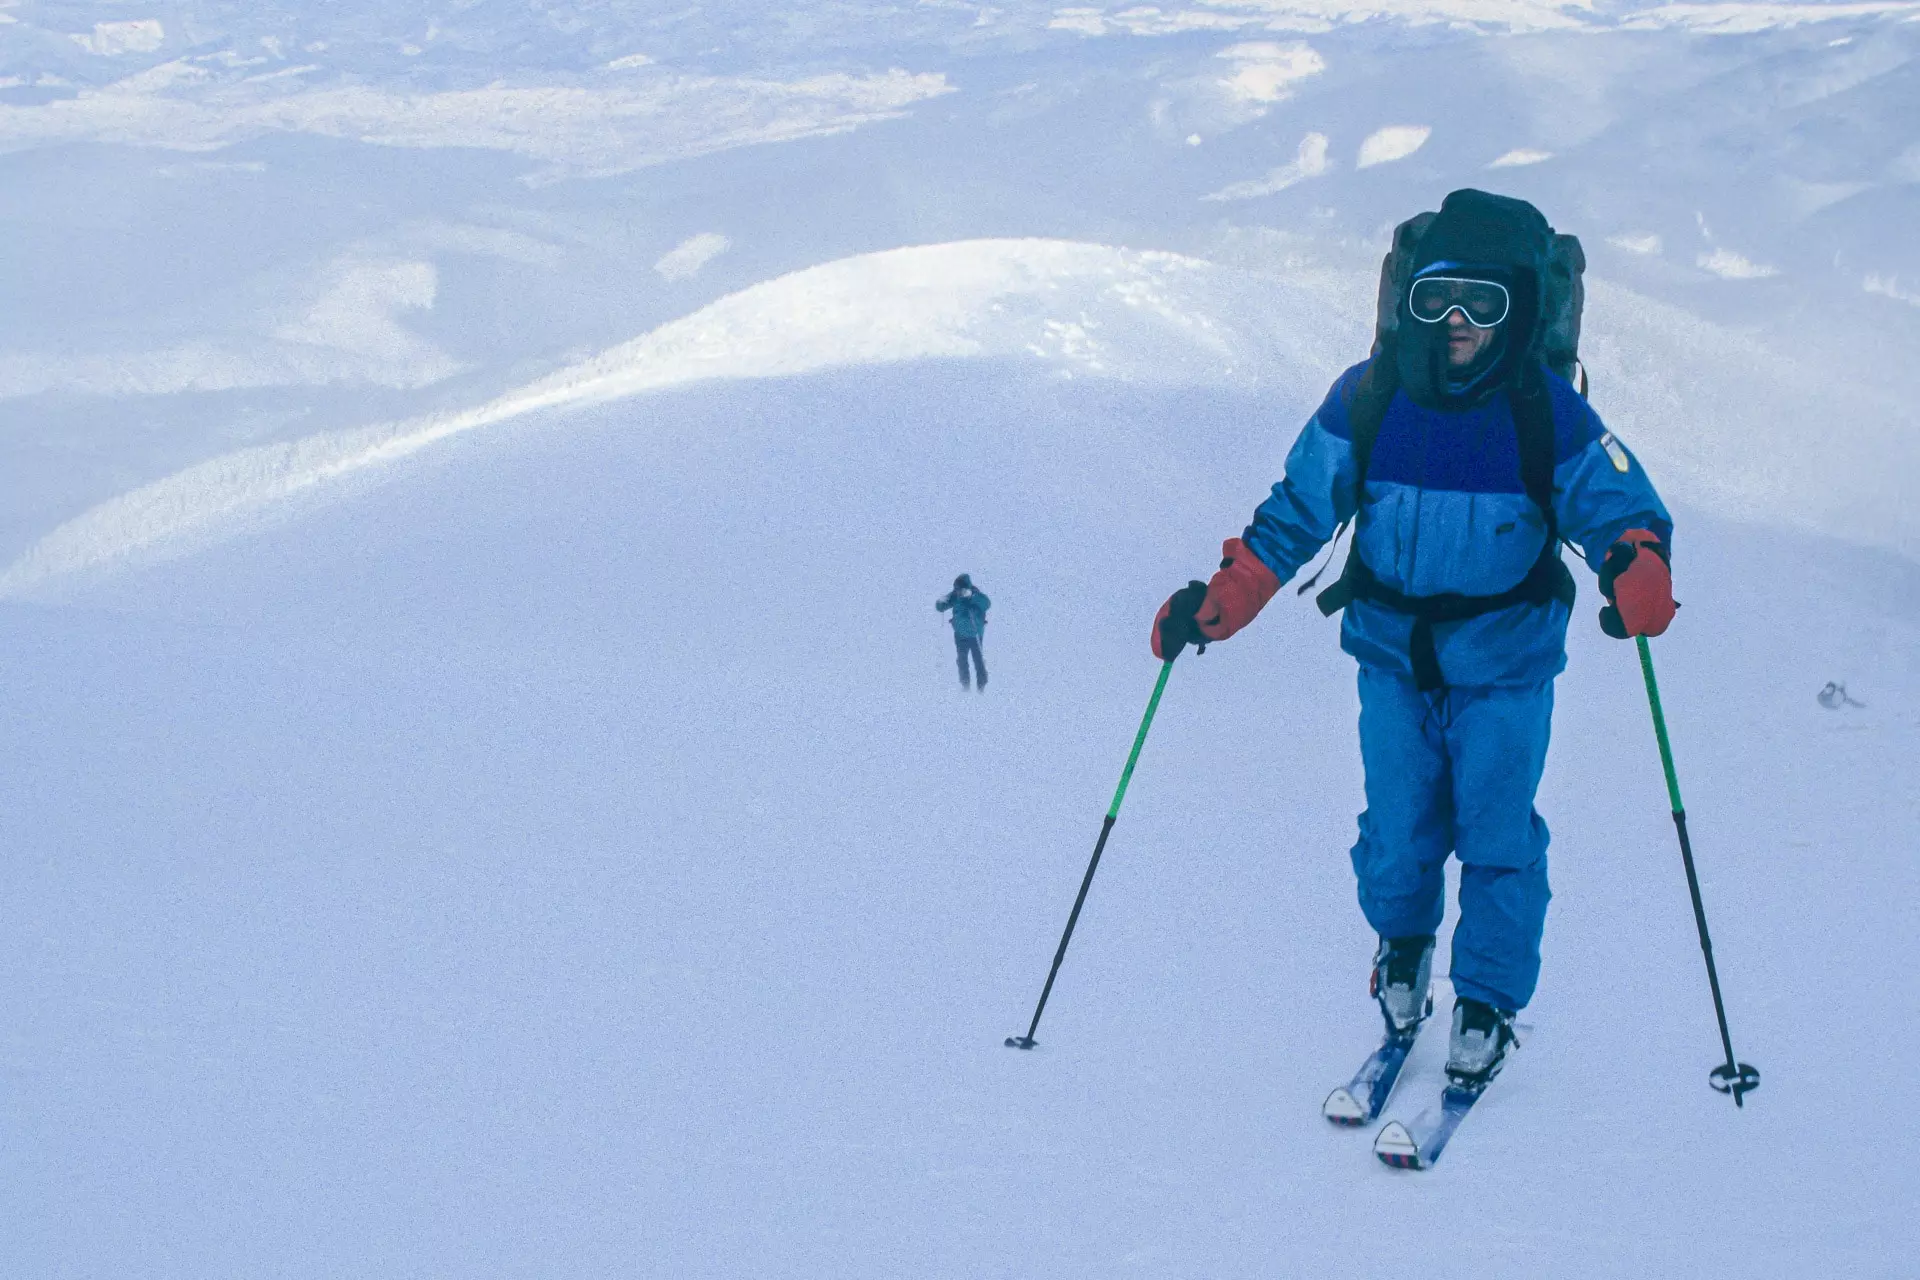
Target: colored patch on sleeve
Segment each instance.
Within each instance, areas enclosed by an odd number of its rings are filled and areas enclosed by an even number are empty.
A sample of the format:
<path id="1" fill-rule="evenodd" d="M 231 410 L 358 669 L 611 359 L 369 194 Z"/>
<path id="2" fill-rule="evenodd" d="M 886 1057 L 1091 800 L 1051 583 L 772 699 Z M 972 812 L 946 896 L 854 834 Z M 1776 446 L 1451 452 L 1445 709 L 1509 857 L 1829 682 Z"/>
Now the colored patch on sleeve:
<path id="1" fill-rule="evenodd" d="M 1601 435 L 1599 442 L 1616 470 L 1624 475 L 1631 471 L 1630 456 L 1609 430 Z"/>

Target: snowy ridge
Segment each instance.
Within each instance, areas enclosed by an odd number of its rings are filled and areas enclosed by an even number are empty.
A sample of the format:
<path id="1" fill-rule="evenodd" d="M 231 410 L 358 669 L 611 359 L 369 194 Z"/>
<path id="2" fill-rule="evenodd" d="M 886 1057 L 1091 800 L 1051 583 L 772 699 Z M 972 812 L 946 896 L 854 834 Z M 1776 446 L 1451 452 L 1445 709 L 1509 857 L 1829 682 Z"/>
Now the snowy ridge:
<path id="1" fill-rule="evenodd" d="M 1226 381 L 1244 374 L 1244 345 L 1218 316 L 1218 271 L 1202 261 L 1172 254 L 1045 240 L 985 240 L 909 248 L 859 256 L 800 271 L 738 292 L 633 341 L 468 410 L 336 432 L 228 453 L 112 499 L 50 533 L 0 576 L 0 594 L 15 594 L 40 581 L 147 549 L 340 476 L 404 457 L 450 436 L 543 410 L 583 406 L 702 380 L 792 376 L 838 367 L 929 358 L 1024 357 L 1055 362 L 1063 373 L 1160 381 Z"/>

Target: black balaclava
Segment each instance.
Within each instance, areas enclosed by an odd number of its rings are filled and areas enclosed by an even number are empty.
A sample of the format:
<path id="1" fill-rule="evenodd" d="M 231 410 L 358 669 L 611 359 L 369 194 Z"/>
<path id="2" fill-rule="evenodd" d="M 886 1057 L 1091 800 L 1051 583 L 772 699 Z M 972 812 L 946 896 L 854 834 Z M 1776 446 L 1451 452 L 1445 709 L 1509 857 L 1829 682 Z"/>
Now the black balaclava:
<path id="1" fill-rule="evenodd" d="M 1543 216 L 1528 202 L 1464 188 L 1447 195 L 1439 213 L 1417 245 L 1408 284 L 1424 275 L 1448 275 L 1495 281 L 1509 289 L 1512 307 L 1485 351 L 1468 369 L 1452 370 L 1447 361 L 1447 323 L 1427 324 L 1412 319 L 1405 289 L 1398 302 L 1397 361 L 1401 384 L 1415 403 L 1428 408 L 1460 410 L 1479 404 L 1508 382 L 1525 360 L 1537 358 L 1544 272 L 1553 232 Z"/>
<path id="2" fill-rule="evenodd" d="M 972 587 L 970 576 L 966 574 L 960 574 L 954 581 L 954 589 L 958 590 Z"/>

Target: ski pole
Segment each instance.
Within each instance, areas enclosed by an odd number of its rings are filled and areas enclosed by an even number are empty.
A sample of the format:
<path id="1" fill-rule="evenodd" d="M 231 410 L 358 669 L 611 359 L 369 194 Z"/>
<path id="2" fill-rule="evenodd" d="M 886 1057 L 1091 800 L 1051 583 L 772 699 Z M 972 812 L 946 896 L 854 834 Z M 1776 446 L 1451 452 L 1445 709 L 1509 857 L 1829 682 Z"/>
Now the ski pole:
<path id="1" fill-rule="evenodd" d="M 1110 833 L 1114 826 L 1132 775 L 1173 666 L 1173 657 L 1164 661 L 1160 672 L 1079 889 L 1028 1030 L 1024 1036 L 1007 1037 L 1005 1046 L 1029 1050 L 1035 1046 L 1034 1034 L 1049 997 Z"/>
<path id="2" fill-rule="evenodd" d="M 1710 1072 L 1710 1085 L 1717 1091 L 1730 1094 L 1737 1106 L 1743 1107 L 1743 1095 L 1759 1087 L 1760 1077 L 1755 1067 L 1737 1061 L 1732 1046 L 1697 875 L 1683 805 L 1647 638 L 1643 635 L 1635 637 L 1660 751 L 1702 951 L 1704 956 L 1726 1060 Z"/>

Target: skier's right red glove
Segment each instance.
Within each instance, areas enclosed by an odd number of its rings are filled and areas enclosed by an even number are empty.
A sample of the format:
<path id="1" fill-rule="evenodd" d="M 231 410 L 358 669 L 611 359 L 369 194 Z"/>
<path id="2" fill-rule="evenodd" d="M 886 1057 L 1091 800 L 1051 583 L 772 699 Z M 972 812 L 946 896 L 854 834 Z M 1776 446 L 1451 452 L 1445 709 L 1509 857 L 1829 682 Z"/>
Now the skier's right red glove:
<path id="1" fill-rule="evenodd" d="M 1187 642 L 1203 649 L 1206 643 L 1226 639 L 1247 625 L 1280 589 L 1280 579 L 1237 537 L 1223 542 L 1221 567 L 1203 589 L 1197 579 L 1168 599 L 1156 616 L 1151 639 L 1154 656 L 1166 662 L 1177 655 Z"/>

